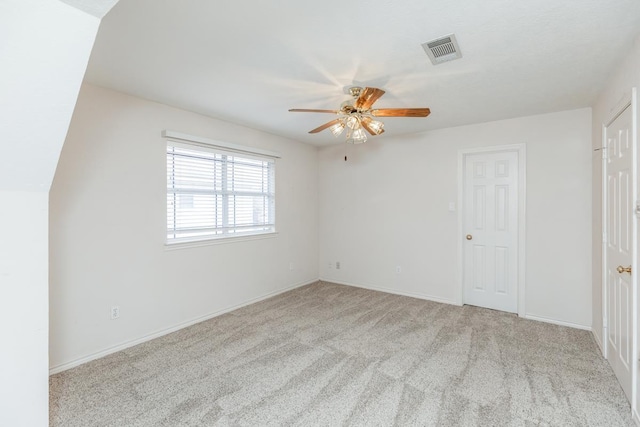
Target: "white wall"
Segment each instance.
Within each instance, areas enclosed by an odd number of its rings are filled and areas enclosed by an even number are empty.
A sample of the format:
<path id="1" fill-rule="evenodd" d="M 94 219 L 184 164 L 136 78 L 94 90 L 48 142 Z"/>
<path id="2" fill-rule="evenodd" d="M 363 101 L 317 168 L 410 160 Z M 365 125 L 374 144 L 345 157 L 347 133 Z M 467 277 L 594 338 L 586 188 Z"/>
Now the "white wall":
<path id="1" fill-rule="evenodd" d="M 526 208 L 526 315 L 585 328 L 591 327 L 591 109 L 576 110 L 440 130 L 406 137 L 371 139 L 365 145 L 348 147 L 348 161 L 344 162 L 345 146 L 324 147 L 319 154 L 319 188 L 320 274 L 323 279 L 452 303 L 459 301 L 462 292 L 457 279 L 457 212 L 448 212 L 448 202 L 457 202 L 458 149 L 466 148 L 525 143 L 527 155 Z M 329 268 L 329 262 L 341 261 L 341 269 Z M 402 274 L 396 274 L 396 265 L 402 266 Z M 388 119 L 388 126 L 393 126 L 393 119 Z"/>
<path id="2" fill-rule="evenodd" d="M 158 333 L 288 288 L 316 280 L 318 276 L 317 185 L 317 149 L 311 146 L 91 85 L 83 85 L 50 194 L 50 291 L 50 366 L 56 371 L 107 353 Z M 276 224 L 279 234 L 272 238 L 166 251 L 166 145 L 160 133 L 164 129 L 281 152 L 282 158 L 276 161 Z M 120 319 L 109 320 L 111 305 L 120 305 Z M 294 271 L 289 269 L 289 262 L 294 262 Z"/>
<path id="3" fill-rule="evenodd" d="M 638 38 L 630 51 L 611 76 L 605 88 L 600 94 L 593 108 L 592 122 L 593 126 L 592 135 L 592 144 L 594 149 L 602 147 L 602 127 L 610 121 L 615 110 L 625 98 L 629 96 L 632 87 L 640 88 L 640 38 Z M 593 199 L 593 245 L 592 290 L 593 334 L 602 347 L 603 314 L 602 307 L 602 242 L 600 237 L 602 233 L 602 174 L 601 151 L 593 153 L 592 173 L 593 179 L 592 183 Z M 637 122 L 640 123 L 640 116 Z"/>
<path id="4" fill-rule="evenodd" d="M 2 306 L 0 313 L 0 426 L 48 426 L 48 237 L 47 226 L 49 189 L 100 20 L 61 2 L 48 0 L 6 0 L 0 3 L 0 132 L 1 136 L 0 178 L 0 299 Z"/>
<path id="5" fill-rule="evenodd" d="M 2 342 L 0 353 L 0 426 L 29 426 L 48 425 L 48 321 L 47 228 L 48 196 L 47 192 L 0 191 L 1 208 L 0 214 L 0 299 L 2 306 L 0 313 L 0 334 Z"/>

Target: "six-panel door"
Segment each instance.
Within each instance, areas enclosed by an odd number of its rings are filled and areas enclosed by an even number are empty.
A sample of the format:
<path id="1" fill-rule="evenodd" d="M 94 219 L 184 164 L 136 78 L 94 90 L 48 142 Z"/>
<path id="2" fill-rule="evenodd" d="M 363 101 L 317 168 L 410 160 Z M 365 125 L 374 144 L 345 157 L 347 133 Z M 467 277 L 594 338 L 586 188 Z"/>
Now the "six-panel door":
<path id="1" fill-rule="evenodd" d="M 518 153 L 514 151 L 469 154 L 464 156 L 463 221 L 464 240 L 463 245 L 463 303 L 510 312 L 517 312 L 518 242 Z"/>
<path id="2" fill-rule="evenodd" d="M 627 397 L 631 400 L 632 366 L 632 275 L 625 271 L 618 272 L 618 267 L 626 268 L 630 266 L 632 261 L 632 179 L 631 108 L 627 107 L 606 130 L 607 143 L 606 160 L 607 171 L 606 180 L 607 185 L 606 216 L 606 261 L 605 265 L 606 277 L 607 321 L 608 359 Z"/>

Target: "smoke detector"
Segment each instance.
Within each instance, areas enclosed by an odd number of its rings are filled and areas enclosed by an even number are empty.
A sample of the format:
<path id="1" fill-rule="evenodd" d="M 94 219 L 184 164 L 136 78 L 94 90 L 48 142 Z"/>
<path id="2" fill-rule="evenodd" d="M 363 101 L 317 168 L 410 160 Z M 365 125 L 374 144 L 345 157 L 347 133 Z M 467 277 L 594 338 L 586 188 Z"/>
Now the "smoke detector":
<path id="1" fill-rule="evenodd" d="M 462 56 L 461 52 L 454 34 L 448 35 L 423 43 L 422 46 L 433 64 L 437 65 L 441 63 L 450 61 L 461 58 Z"/>

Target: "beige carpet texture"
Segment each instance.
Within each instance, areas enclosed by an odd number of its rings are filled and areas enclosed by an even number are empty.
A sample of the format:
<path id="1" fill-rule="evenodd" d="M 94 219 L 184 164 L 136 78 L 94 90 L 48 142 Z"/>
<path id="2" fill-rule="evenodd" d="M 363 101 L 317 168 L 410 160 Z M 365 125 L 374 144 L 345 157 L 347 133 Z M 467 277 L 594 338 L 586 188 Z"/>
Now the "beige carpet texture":
<path id="1" fill-rule="evenodd" d="M 50 378 L 50 426 L 119 426 L 582 426 L 633 426 L 628 403 L 610 367 L 601 355 L 589 332 L 519 318 L 515 315 L 469 306 L 459 307 L 319 281 L 55 375 Z"/>

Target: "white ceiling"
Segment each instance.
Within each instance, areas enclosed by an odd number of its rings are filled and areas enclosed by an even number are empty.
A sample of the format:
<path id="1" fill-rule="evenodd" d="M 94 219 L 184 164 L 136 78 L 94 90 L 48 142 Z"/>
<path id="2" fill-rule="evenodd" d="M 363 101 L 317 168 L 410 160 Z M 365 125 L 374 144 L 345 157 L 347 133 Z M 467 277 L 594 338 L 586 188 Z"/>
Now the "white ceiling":
<path id="1" fill-rule="evenodd" d="M 431 107 L 432 115 L 426 118 L 385 118 L 386 134 L 375 138 L 590 106 L 609 75 L 630 48 L 640 29 L 640 0 L 459 0 L 437 1 L 413 0 L 323 1 L 309 2 L 297 0 L 264 1 L 256 0 L 121 0 L 103 19 L 86 76 L 88 82 L 312 144 L 326 145 L 338 142 L 328 131 L 309 136 L 308 131 L 334 118 L 328 114 L 288 113 L 289 108 L 335 109 L 348 97 L 343 90 L 350 85 L 373 86 L 387 90 L 375 107 Z M 433 67 L 420 43 L 455 32 L 464 58 Z"/>

